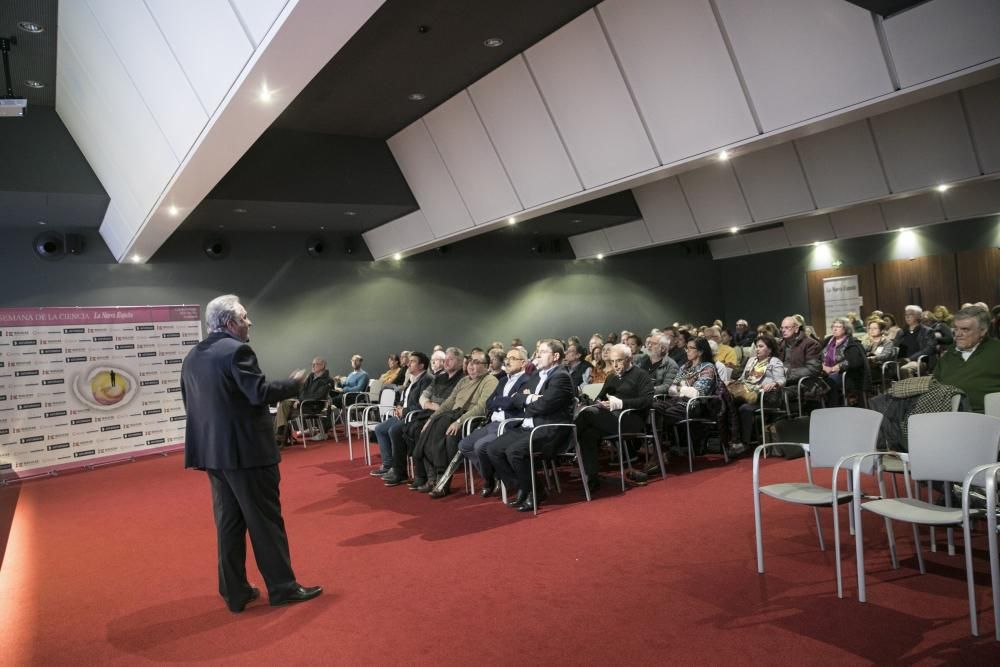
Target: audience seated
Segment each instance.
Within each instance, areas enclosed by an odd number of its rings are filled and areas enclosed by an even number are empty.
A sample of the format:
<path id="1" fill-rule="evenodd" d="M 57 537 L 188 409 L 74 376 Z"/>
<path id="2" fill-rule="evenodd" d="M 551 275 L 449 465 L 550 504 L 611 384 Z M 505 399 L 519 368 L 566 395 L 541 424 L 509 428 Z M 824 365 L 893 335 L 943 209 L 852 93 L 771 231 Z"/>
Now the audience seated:
<path id="1" fill-rule="evenodd" d="M 936 340 L 930 328 L 921 324 L 922 308 L 916 305 L 907 305 L 904 311 L 905 326 L 900 329 L 895 338 L 895 343 L 899 351 L 900 366 L 899 371 L 900 377 L 904 379 L 918 374 L 918 367 L 921 372 L 928 369 L 928 365 L 932 366 L 936 357 Z M 927 356 L 927 360 L 919 360 L 923 356 Z"/>
<path id="2" fill-rule="evenodd" d="M 799 382 L 804 378 L 819 377 L 822 371 L 821 354 L 821 347 L 818 341 L 806 335 L 801 325 L 794 316 L 788 316 L 782 320 L 780 329 L 782 338 L 779 343 L 779 355 L 785 367 L 786 387 L 790 390 L 795 391 Z M 817 394 L 822 395 L 825 384 L 820 389 L 812 388 L 812 393 L 806 393 L 811 397 Z"/>
<path id="3" fill-rule="evenodd" d="M 941 383 L 958 387 L 967 394 L 972 411 L 983 413 L 984 409 L 984 395 L 1000 391 L 1000 340 L 988 337 L 989 313 L 986 309 L 974 306 L 959 310 L 955 315 L 953 332 L 955 343 L 940 359 L 934 370 L 933 376 Z"/>
<path id="4" fill-rule="evenodd" d="M 611 344 L 595 345 L 591 350 L 591 356 L 592 367 L 589 379 L 589 383 L 594 384 L 603 384 L 608 376 L 612 371 L 606 357 L 607 351 L 610 350 Z"/>
<path id="5" fill-rule="evenodd" d="M 865 352 L 859 341 L 853 337 L 853 329 L 849 318 L 835 318 L 831 326 L 831 335 L 827 336 L 822 345 L 822 370 L 829 389 L 829 405 L 833 407 L 840 406 L 843 402 L 842 383 L 846 384 L 847 391 L 865 391 L 870 383 L 864 381 L 868 376 L 868 366 Z"/>
<path id="6" fill-rule="evenodd" d="M 754 412 L 759 406 L 760 392 L 777 394 L 786 382 L 784 364 L 778 356 L 778 342 L 768 334 L 759 334 L 754 344 L 755 356 L 748 359 L 740 377 L 729 384 L 729 391 L 738 410 L 740 433 L 740 441 L 734 444 L 734 450 L 740 450 L 753 441 L 753 426 Z"/>
<path id="7" fill-rule="evenodd" d="M 570 374 L 573 381 L 574 389 L 578 392 L 581 386 L 590 382 L 593 365 L 582 358 L 580 347 L 578 343 L 571 343 L 566 346 L 565 353 L 565 365 Z"/>
<path id="8" fill-rule="evenodd" d="M 331 381 L 326 360 L 316 356 L 312 361 L 310 374 L 302 386 L 297 399 L 286 399 L 279 402 L 274 418 L 275 438 L 280 447 L 287 446 L 289 435 L 288 423 L 290 418 L 299 406 L 302 401 L 313 400 L 319 400 L 324 401 L 328 399 L 331 391 Z"/>
<path id="9" fill-rule="evenodd" d="M 379 378 L 384 388 L 390 386 L 394 388 L 402 386 L 405 376 L 405 371 L 401 364 L 401 356 L 394 353 L 390 353 L 387 359 L 387 369 Z"/>
<path id="10" fill-rule="evenodd" d="M 336 407 L 341 408 L 348 407 L 344 403 L 345 395 L 353 393 L 366 391 L 368 389 L 369 379 L 367 372 L 362 369 L 363 360 L 360 355 L 355 354 L 351 358 L 352 371 L 346 376 L 336 376 L 335 379 L 337 383 L 333 389 L 333 402 Z M 356 402 L 358 397 L 355 395 L 348 398 L 348 404 Z"/>
<path id="11" fill-rule="evenodd" d="M 400 438 L 403 425 L 403 419 L 409 412 L 420 409 L 420 395 L 429 386 L 433 375 L 427 372 L 429 361 L 423 352 L 413 352 L 408 354 L 409 365 L 407 373 L 410 379 L 396 399 L 392 416 L 379 422 L 373 431 L 379 446 L 381 457 L 381 466 L 369 473 L 374 476 L 381 477 L 386 481 L 395 478 L 406 479 L 406 462 L 405 445 Z M 403 472 L 393 473 L 394 469 Z M 387 476 L 393 474 L 393 478 Z"/>
<path id="12" fill-rule="evenodd" d="M 736 368 L 737 362 L 737 358 L 736 351 L 730 346 L 723 343 L 721 339 L 721 332 L 719 327 L 713 326 L 705 328 L 704 337 L 717 345 L 717 352 L 715 356 L 716 362 L 721 362 L 723 365 L 732 370 Z"/>
<path id="13" fill-rule="evenodd" d="M 690 399 L 700 396 L 708 396 L 717 394 L 718 376 L 709 341 L 701 337 L 690 340 L 685 347 L 686 361 L 679 369 L 667 393 L 667 398 L 656 407 L 664 425 L 673 425 L 689 417 L 696 418 L 706 417 L 710 408 L 700 401 L 693 405 L 689 416 L 687 405 Z"/>
<path id="14" fill-rule="evenodd" d="M 649 356 L 650 362 L 647 370 L 653 381 L 653 391 L 654 395 L 666 394 L 679 369 L 678 364 L 666 354 L 669 350 L 670 340 L 666 335 L 660 334 L 651 345 L 649 349 Z"/>
<path id="15" fill-rule="evenodd" d="M 521 393 L 514 394 L 510 402 L 510 409 L 522 411 L 525 418 L 518 426 L 507 425 L 504 433 L 479 451 L 480 469 L 485 481 L 485 489 L 495 489 L 495 480 L 498 476 L 510 489 L 517 487 L 517 496 L 507 504 L 521 512 L 534 511 L 543 498 L 531 495 L 531 463 L 529 459 L 529 441 L 532 428 L 547 423 L 571 423 L 575 392 L 570 376 L 563 366 L 564 350 L 561 341 L 549 339 L 541 342 L 535 359 L 537 372 L 527 383 Z M 532 445 L 544 456 L 551 456 L 557 446 L 565 441 L 568 434 L 565 429 L 550 428 L 539 431 Z"/>

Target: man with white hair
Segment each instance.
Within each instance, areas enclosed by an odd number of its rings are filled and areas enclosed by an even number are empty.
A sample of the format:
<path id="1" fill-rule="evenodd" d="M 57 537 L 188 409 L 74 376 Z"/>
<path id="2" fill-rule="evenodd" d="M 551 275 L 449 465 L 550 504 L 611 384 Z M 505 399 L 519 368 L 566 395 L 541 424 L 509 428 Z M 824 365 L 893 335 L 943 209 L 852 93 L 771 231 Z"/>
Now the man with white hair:
<path id="1" fill-rule="evenodd" d="M 933 366 L 936 356 L 936 350 L 937 342 L 932 330 L 921 323 L 923 309 L 918 305 L 906 305 L 904 312 L 905 325 L 900 329 L 895 339 L 896 346 L 899 350 L 900 360 L 899 374 L 901 379 L 917 375 L 918 369 L 923 370 Z"/>
<path id="2" fill-rule="evenodd" d="M 955 315 L 953 332 L 955 345 L 943 354 L 934 370 L 934 377 L 941 383 L 955 386 L 966 392 L 972 411 L 984 412 L 984 398 L 986 394 L 1000 391 L 1000 341 L 988 336 L 989 312 L 976 306 L 960 309 Z"/>
<path id="3" fill-rule="evenodd" d="M 315 357 L 312 361 L 310 374 L 296 399 L 286 399 L 278 403 L 274 420 L 275 426 L 275 436 L 280 448 L 287 444 L 289 419 L 303 401 L 324 401 L 329 397 L 331 388 L 331 380 L 327 367 L 327 361 L 320 357 Z"/>
<path id="4" fill-rule="evenodd" d="M 217 552 L 218 590 L 232 613 L 241 613 L 261 592 L 246 580 L 246 536 L 249 531 L 258 568 L 264 579 L 272 606 L 308 601 L 320 595 L 322 587 L 301 587 L 293 573 L 279 495 L 279 450 L 271 434 L 273 426 L 267 405 L 296 395 L 307 375 L 303 369 L 294 371 L 288 380 L 267 381 L 260 369 L 254 352 L 248 344 L 251 321 L 237 295 L 222 295 L 206 306 L 206 323 L 210 334 L 190 350 L 181 368 L 181 396 L 186 410 L 185 467 L 207 471 L 211 486 L 218 547 Z"/>

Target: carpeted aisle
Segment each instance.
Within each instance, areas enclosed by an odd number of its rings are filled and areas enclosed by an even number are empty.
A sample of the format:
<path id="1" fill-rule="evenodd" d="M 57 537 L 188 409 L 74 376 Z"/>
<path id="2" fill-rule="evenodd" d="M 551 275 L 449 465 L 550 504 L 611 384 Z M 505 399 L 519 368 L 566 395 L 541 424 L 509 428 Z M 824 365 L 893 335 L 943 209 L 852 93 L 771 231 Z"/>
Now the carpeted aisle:
<path id="1" fill-rule="evenodd" d="M 749 459 L 725 467 L 703 459 L 694 475 L 678 460 L 667 479 L 621 494 L 611 477 L 593 503 L 582 502 L 579 483 L 568 483 L 536 519 L 460 492 L 438 502 L 400 487 L 387 490 L 359 461 L 348 462 L 346 445 L 330 442 L 288 452 L 282 465 L 284 509 L 296 572 L 303 585 L 323 584 L 327 592 L 313 603 L 274 609 L 261 600 L 240 616 L 229 613 L 216 593 L 215 550 L 208 481 L 203 473 L 183 470 L 181 456 L 160 457 L 23 484 L 17 494 L 5 489 L 0 500 L 15 508 L 0 572 L 0 665 L 60 665 L 174 663 L 233 664 L 563 664 L 886 664 L 998 664 L 1000 643 L 994 643 L 984 538 L 976 538 L 981 638 L 969 636 L 962 555 L 928 554 L 928 575 L 917 574 L 909 530 L 898 530 L 902 568 L 892 572 L 879 522 L 867 523 L 869 604 L 856 602 L 852 540 L 845 555 L 848 599 L 836 599 L 830 519 L 825 515 L 829 552 L 818 551 L 811 512 L 764 499 L 766 576 L 756 575 Z M 802 461 L 768 462 L 764 479 L 801 472 Z M 251 562 L 251 581 L 261 582 Z"/>

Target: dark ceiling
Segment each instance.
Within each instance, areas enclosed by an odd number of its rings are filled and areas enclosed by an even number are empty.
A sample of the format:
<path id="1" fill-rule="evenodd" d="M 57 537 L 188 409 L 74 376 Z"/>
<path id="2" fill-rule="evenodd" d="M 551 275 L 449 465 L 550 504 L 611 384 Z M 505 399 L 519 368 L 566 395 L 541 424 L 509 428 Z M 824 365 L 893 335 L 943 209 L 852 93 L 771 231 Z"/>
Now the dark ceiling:
<path id="1" fill-rule="evenodd" d="M 885 17 L 902 11 L 909 8 L 930 1 L 928 0 L 846 0 L 849 2 L 870 11 Z"/>
<path id="2" fill-rule="evenodd" d="M 27 99 L 29 112 L 33 106 L 55 107 L 55 95 L 58 0 L 1 0 L 0 5 L 0 36 L 16 38 L 16 43 L 11 46 L 9 60 L 12 80 L 10 84 L 16 97 Z M 29 33 L 17 26 L 21 22 L 32 22 L 45 28 L 41 33 Z M 42 84 L 44 88 L 31 88 L 25 82 L 30 80 Z M 0 96 L 4 96 L 6 91 L 6 85 L 0 92 Z"/>

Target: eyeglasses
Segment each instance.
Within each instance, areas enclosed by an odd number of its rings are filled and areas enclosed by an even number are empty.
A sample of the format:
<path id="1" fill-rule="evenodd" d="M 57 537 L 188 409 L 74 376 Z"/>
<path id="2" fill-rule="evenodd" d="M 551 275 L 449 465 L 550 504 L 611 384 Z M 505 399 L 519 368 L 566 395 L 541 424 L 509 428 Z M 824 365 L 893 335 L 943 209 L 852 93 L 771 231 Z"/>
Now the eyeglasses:
<path id="1" fill-rule="evenodd" d="M 692 351 L 698 351 L 698 348 L 695 346 L 686 346 L 686 349 Z"/>
<path id="2" fill-rule="evenodd" d="M 623 364 L 625 360 L 624 358 L 611 358 L 613 359 L 609 359 L 609 363 L 614 364 Z"/>
<path id="3" fill-rule="evenodd" d="M 523 359 L 517 356 L 508 356 L 504 359 L 507 361 L 524 361 Z"/>
<path id="4" fill-rule="evenodd" d="M 477 359 L 472 359 L 468 362 L 471 366 L 472 364 L 481 365 L 485 365 L 486 361 L 485 360 Z"/>

